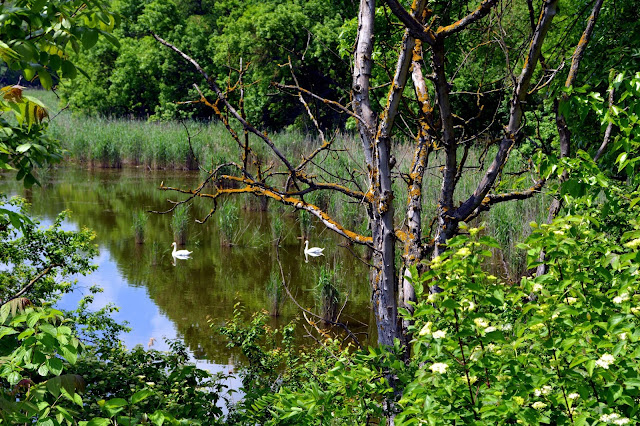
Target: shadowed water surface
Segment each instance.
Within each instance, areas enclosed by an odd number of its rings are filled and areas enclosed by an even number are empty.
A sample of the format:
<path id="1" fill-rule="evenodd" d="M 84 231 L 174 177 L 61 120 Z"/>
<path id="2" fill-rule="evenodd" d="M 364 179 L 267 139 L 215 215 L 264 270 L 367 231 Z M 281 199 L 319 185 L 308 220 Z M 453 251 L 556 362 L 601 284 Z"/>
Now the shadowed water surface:
<path id="1" fill-rule="evenodd" d="M 167 185 L 194 188 L 200 181 L 197 173 L 170 171 L 150 171 L 135 168 L 119 170 L 64 168 L 51 171 L 44 186 L 27 190 L 3 177 L 0 181 L 0 192 L 23 196 L 32 204 L 31 212 L 47 226 L 62 209 L 73 212 L 64 225 L 69 229 L 90 228 L 96 232 L 100 254 L 96 261 L 99 269 L 88 277 L 78 277 L 78 291 L 63 298 L 60 308 L 71 309 L 89 286 L 100 285 L 105 291 L 97 296 L 92 307 L 98 308 L 112 302 L 121 309 L 114 317 L 120 321 L 128 321 L 133 330 L 122 338 L 129 347 L 148 343 L 151 338 L 157 339 L 154 348 L 167 349 L 163 338 L 182 338 L 197 360 L 204 360 L 229 369 L 243 361 L 227 348 L 225 339 L 216 328 L 232 317 L 234 304 L 242 303 L 249 319 L 251 313 L 269 309 L 271 303 L 266 288 L 271 272 L 278 270 L 272 220 L 277 214 L 284 226 L 280 249 L 280 256 L 289 287 L 301 305 L 317 312 L 321 309 L 314 290 L 321 265 L 338 269 L 338 289 L 349 298 L 341 317 L 364 343 L 375 342 L 375 326 L 371 312 L 366 266 L 338 244 L 343 242 L 319 224 L 311 230 L 310 245 L 324 247 L 326 256 L 305 260 L 299 226 L 295 212 L 270 205 L 269 212 L 259 212 L 250 208 L 258 205 L 255 198 L 236 198 L 240 219 L 234 247 L 223 247 L 216 215 L 203 225 L 196 224 L 194 220 L 204 218 L 212 206 L 205 200 L 196 201 L 191 209 L 187 244 L 179 249 L 193 250 L 192 259 L 172 261 L 170 215 L 149 215 L 144 244 L 136 244 L 132 227 L 132 215 L 139 210 L 165 210 L 170 207 L 167 198 L 180 199 L 178 194 L 157 190 L 161 180 Z M 271 319 L 274 328 L 287 323 L 299 315 L 299 309 L 285 297 L 281 317 Z M 299 325 L 296 338 L 297 344 L 313 344 Z"/>

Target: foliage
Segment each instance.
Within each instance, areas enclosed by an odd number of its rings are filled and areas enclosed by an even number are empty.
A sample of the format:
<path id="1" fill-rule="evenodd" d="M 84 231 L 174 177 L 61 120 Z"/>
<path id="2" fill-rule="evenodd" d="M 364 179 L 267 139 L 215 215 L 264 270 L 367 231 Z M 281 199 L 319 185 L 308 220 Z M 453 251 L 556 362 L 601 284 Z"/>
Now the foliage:
<path id="1" fill-rule="evenodd" d="M 246 410 L 253 414 L 253 422 L 259 422 L 269 417 L 268 413 L 263 413 L 253 407 L 255 401 L 264 395 L 274 392 L 282 386 L 295 384 L 299 378 L 297 370 L 293 368 L 297 361 L 293 346 L 293 331 L 295 326 L 292 322 L 279 329 L 273 329 L 266 325 L 266 315 L 259 313 L 254 314 L 251 320 L 247 322 L 244 317 L 244 309 L 237 303 L 234 308 L 234 317 L 226 323 L 224 327 L 220 328 L 220 332 L 229 339 L 228 348 L 239 348 L 247 359 L 248 365 L 243 368 L 241 375 L 243 385 L 242 389 L 245 393 L 243 400 L 235 408 L 236 414 L 232 413 L 230 417 L 232 423 L 236 421 L 240 422 Z"/>
<path id="2" fill-rule="evenodd" d="M 84 389 L 84 382 L 81 377 L 73 374 L 63 374 L 65 360 L 72 365 L 76 363 L 82 347 L 63 317 L 62 312 L 49 308 L 33 307 L 27 299 L 17 299 L 0 307 L 0 357 L 2 361 L 0 369 L 0 417 L 2 423 L 13 424 L 27 422 L 38 419 L 41 423 L 48 420 L 50 424 L 60 424 L 63 420 L 72 421 L 83 401 L 78 393 Z"/>
<path id="3" fill-rule="evenodd" d="M 184 204 L 176 207 L 176 208 L 173 212 L 171 219 L 171 226 L 173 233 L 174 241 L 181 245 L 185 244 L 187 240 L 187 236 L 189 219 L 189 206 Z"/>
<path id="4" fill-rule="evenodd" d="M 75 274 L 87 274 L 94 270 L 91 260 L 97 251 L 93 241 L 95 236 L 92 231 L 84 229 L 77 232 L 63 230 L 63 223 L 69 212 L 62 212 L 48 228 L 42 229 L 38 221 L 30 220 L 22 224 L 19 232 L 15 224 L 0 215 L 0 264 L 6 265 L 0 272 L 0 300 L 6 301 L 26 288 L 31 299 L 39 304 L 53 302 L 61 293 L 69 291 L 73 284 L 69 278 Z M 17 199 L 12 199 L 7 202 L 0 201 L 0 206 L 6 206 L 21 214 L 26 214 L 24 203 Z"/>
<path id="5" fill-rule="evenodd" d="M 249 365 L 238 372 L 242 378 L 244 398 L 229 415 L 227 422 L 231 424 L 359 424 L 368 419 L 379 419 L 383 413 L 383 398 L 392 391 L 385 378 L 392 367 L 401 364 L 399 347 L 392 351 L 370 348 L 368 352 L 358 352 L 351 354 L 353 347 L 341 347 L 339 341 L 322 337 L 322 347 L 294 350 L 292 343 L 293 324 L 287 325 L 280 330 L 274 330 L 266 325 L 266 317 L 261 314 L 254 315 L 250 322 L 245 321 L 243 309 L 237 304 L 234 316 L 221 331 L 229 340 L 229 347 L 240 348 Z"/>
<path id="6" fill-rule="evenodd" d="M 345 86 L 348 64 L 335 53 L 340 28 L 345 18 L 356 15 L 353 4 L 341 0 L 323 1 L 273 1 L 269 2 L 225 0 L 203 6 L 201 2 L 189 2 L 194 7 L 185 7 L 185 2 L 149 0 L 121 0 L 113 4 L 115 11 L 125 17 L 121 27 L 113 32 L 121 45 L 117 48 L 102 42 L 89 52 L 78 55 L 76 59 L 89 75 L 102 75 L 100 79 L 82 77 L 64 90 L 75 108 L 86 113 L 122 116 L 127 115 L 164 120 L 172 118 L 210 118 L 210 112 L 198 104 L 178 104 L 185 100 L 200 97 L 191 85 L 198 80 L 194 72 L 171 53 L 159 45 L 148 33 L 153 32 L 183 49 L 205 66 L 210 74 L 221 81 L 229 82 L 229 68 L 240 69 L 240 60 L 247 69 L 244 78 L 247 85 L 245 103 L 248 116 L 270 127 L 279 127 L 296 123 L 296 118 L 304 112 L 295 98 L 285 94 L 273 93 L 271 82 L 290 79 L 290 69 L 280 66 L 291 58 L 297 77 L 308 88 L 336 100 L 346 96 L 340 88 Z M 337 114 L 323 114 L 319 116 L 328 126 Z"/>
<path id="7" fill-rule="evenodd" d="M 184 345 L 177 341 L 170 341 L 170 352 L 165 353 L 154 350 L 146 350 L 139 345 L 128 351 L 121 346 L 107 348 L 93 347 L 88 348 L 87 354 L 78 361 L 75 372 L 83 377 L 87 383 L 83 397 L 87 401 L 81 418 L 89 419 L 124 409 L 123 413 L 134 404 L 120 406 L 105 404 L 103 399 L 106 395 L 123 396 L 131 394 L 131 399 L 136 404 L 134 412 L 139 419 L 139 413 L 152 413 L 158 410 L 171 417 L 189 419 L 198 424 L 215 424 L 222 415 L 221 408 L 217 404 L 224 389 L 219 377 L 212 376 L 208 371 L 197 368 L 189 362 L 189 355 Z M 134 395 L 145 395 L 144 402 Z M 155 421 L 151 415 L 150 420 Z"/>
<path id="8" fill-rule="evenodd" d="M 93 47 L 100 37 L 117 44 L 116 40 L 110 34 L 117 22 L 117 16 L 107 10 L 107 3 L 101 0 L 83 1 L 44 1 L 30 0 L 0 5 L 0 63 L 6 63 L 10 69 L 21 71 L 27 81 L 37 78 L 44 89 L 49 90 L 60 80 L 76 78 L 77 68 L 69 58 L 69 49 L 79 53 L 81 46 L 87 49 Z M 25 185 L 30 186 L 37 182 L 32 172 L 33 166 L 60 161 L 59 145 L 45 134 L 46 125 L 43 121 L 48 115 L 46 109 L 37 99 L 22 95 L 22 86 L 15 85 L 2 88 L 0 103 L 0 169 L 16 169 L 18 180 L 24 179 Z M 5 116 L 6 112 L 13 113 L 13 120 Z"/>

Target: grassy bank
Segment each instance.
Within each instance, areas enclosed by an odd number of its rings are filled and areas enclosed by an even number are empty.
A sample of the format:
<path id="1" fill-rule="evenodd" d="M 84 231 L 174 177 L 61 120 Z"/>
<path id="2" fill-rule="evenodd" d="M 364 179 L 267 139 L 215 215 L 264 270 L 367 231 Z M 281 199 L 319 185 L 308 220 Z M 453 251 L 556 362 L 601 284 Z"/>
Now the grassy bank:
<path id="1" fill-rule="evenodd" d="M 198 164 L 207 169 L 230 160 L 240 161 L 238 146 L 221 123 L 180 122 L 154 123 L 135 120 L 75 116 L 64 110 L 52 120 L 50 128 L 53 136 L 61 140 L 70 160 L 97 167 L 121 167 L 125 165 L 142 166 L 146 168 L 196 169 Z M 544 220 L 549 200 L 543 194 L 528 200 L 510 202 L 495 206 L 478 220 L 487 224 L 487 232 L 497 238 L 503 247 L 496 254 L 498 268 L 495 272 L 515 279 L 525 272 L 524 254 L 514 249 L 515 241 L 521 241 L 530 231 L 529 222 Z M 337 150 L 348 151 L 349 155 L 339 152 L 317 157 L 317 163 L 309 173 L 330 174 L 357 181 L 361 188 L 366 187 L 366 171 L 358 138 L 351 134 L 340 134 L 335 137 L 334 146 Z M 313 192 L 305 200 L 329 210 L 345 226 L 363 234 L 367 234 L 367 216 L 364 206 L 337 193 L 325 192 Z M 423 215 L 426 228 L 434 216 L 441 187 L 442 155 L 436 153 L 431 156 L 423 186 L 424 196 Z M 320 144 L 314 136 L 293 131 L 270 135 L 275 144 L 290 160 L 301 159 L 303 154 L 311 151 Z M 470 168 L 460 179 L 457 191 L 460 199 L 474 190 L 483 172 Z M 401 144 L 395 147 L 397 162 L 393 172 L 408 173 L 413 152 L 411 144 Z M 252 146 L 256 154 L 252 157 L 253 167 L 268 168 L 272 160 L 262 141 L 252 139 Z M 395 202 L 398 224 L 403 222 L 402 214 L 407 195 L 406 186 L 397 178 Z M 503 182 L 509 188 L 510 173 L 520 171 L 523 161 L 514 150 L 504 172 Z M 37 95 L 54 113 L 59 109 L 54 93 L 38 91 Z M 479 148 L 470 150 L 467 162 L 470 166 L 479 164 L 482 153 Z M 264 208 L 255 197 L 249 196 L 244 204 L 256 209 Z M 303 214 L 300 218 L 301 227 L 314 226 Z M 282 211 L 282 206 L 270 202 L 269 209 L 277 213 Z"/>

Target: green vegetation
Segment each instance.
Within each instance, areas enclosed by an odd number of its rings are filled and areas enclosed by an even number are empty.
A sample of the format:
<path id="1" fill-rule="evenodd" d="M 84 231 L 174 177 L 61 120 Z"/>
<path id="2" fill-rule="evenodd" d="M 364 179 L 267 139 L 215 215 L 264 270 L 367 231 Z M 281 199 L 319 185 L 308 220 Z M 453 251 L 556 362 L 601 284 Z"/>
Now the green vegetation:
<path id="1" fill-rule="evenodd" d="M 336 321 L 340 308 L 340 304 L 342 300 L 341 294 L 336 282 L 337 278 L 336 271 L 328 269 L 325 265 L 322 265 L 318 275 L 317 284 L 313 291 L 315 292 L 320 314 L 326 323 L 329 324 Z"/>
<path id="2" fill-rule="evenodd" d="M 161 119 L 188 118 L 211 119 L 211 112 L 200 103 L 178 104 L 187 98 L 196 99 L 198 95 L 192 84 L 196 75 L 192 69 L 178 62 L 173 54 L 165 49 L 150 36 L 153 32 L 187 50 L 200 60 L 207 60 L 207 71 L 217 79 L 233 86 L 234 81 L 229 80 L 229 68 L 244 69 L 244 78 L 254 84 L 245 92 L 245 110 L 252 119 L 261 118 L 268 127 L 277 128 L 304 123 L 304 112 L 295 98 L 285 94 L 274 94 L 270 83 L 290 77 L 290 69 L 280 66 L 291 59 L 298 78 L 336 101 L 348 95 L 343 89 L 347 83 L 348 63 L 337 52 L 343 22 L 355 16 L 356 10 L 352 2 L 340 0 L 284 1 L 195 1 L 122 0 L 112 3 L 113 10 L 123 16 L 121 26 L 114 31 L 119 47 L 100 42 L 87 54 L 79 55 L 76 60 L 89 76 L 101 76 L 95 79 L 81 76 L 65 88 L 65 93 L 75 111 L 96 115 Z M 340 114 L 324 112 L 318 117 L 329 127 Z"/>
<path id="3" fill-rule="evenodd" d="M 139 211 L 132 214 L 132 227 L 134 234 L 135 240 L 138 245 L 144 243 L 145 235 L 145 231 L 146 225 L 148 221 L 148 215 L 143 211 Z"/>
<path id="4" fill-rule="evenodd" d="M 189 213 L 190 209 L 188 205 L 180 205 L 175 208 L 172 214 L 171 219 L 171 228 L 173 232 L 173 236 L 174 240 L 178 245 L 182 245 L 186 244 L 187 240 L 188 228 L 188 223 L 190 222 Z"/>
<path id="5" fill-rule="evenodd" d="M 369 423 L 420 424 L 637 424 L 640 402 L 640 76 L 637 72 L 638 8 L 631 0 L 600 8 L 599 31 L 581 69 L 591 88 L 554 79 L 577 40 L 590 41 L 573 22 L 591 8 L 591 2 L 573 2 L 556 11 L 557 0 L 544 1 L 537 29 L 533 2 L 499 4 L 489 1 L 436 2 L 414 18 L 392 0 L 375 10 L 361 10 L 380 42 L 356 51 L 354 82 L 364 74 L 372 87 L 370 119 L 359 117 L 360 141 L 350 134 L 338 135 L 313 162 L 305 155 L 319 141 L 291 131 L 272 138 L 255 130 L 250 143 L 263 140 L 277 148 L 275 160 L 261 144 L 232 175 L 213 176 L 215 196 L 242 189 L 234 186 L 241 178 L 251 196 L 282 186 L 287 175 L 296 181 L 274 200 L 294 196 L 303 238 L 326 209 L 363 233 L 350 242 L 373 241 L 372 298 L 381 345 L 366 349 L 349 346 L 358 339 L 306 321 L 319 345 L 309 348 L 293 346 L 293 323 L 274 329 L 260 313 L 247 319 L 241 307 L 220 331 L 248 360 L 241 372 L 243 397 L 224 417 L 219 404 L 225 387 L 213 376 L 188 364 L 187 348 L 175 342 L 167 354 L 142 349 L 124 350 L 116 337 L 124 328 L 109 318 L 111 307 L 87 313 L 88 295 L 75 312 L 59 312 L 50 305 L 73 285 L 69 277 L 92 271 L 93 231 L 63 231 L 64 213 L 46 230 L 29 217 L 22 201 L 0 199 L 0 424 L 86 425 L 131 424 L 344 424 Z M 26 0 L 0 6 L 0 57 L 5 64 L 48 89 L 59 79 L 72 103 L 86 112 L 137 116 L 210 118 L 200 104 L 171 104 L 192 95 L 193 71 L 175 63 L 172 51 L 160 49 L 147 32 L 157 31 L 201 61 L 213 58 L 208 71 L 230 89 L 209 97 L 240 102 L 240 113 L 258 120 L 261 128 L 311 124 L 290 111 L 294 100 L 282 94 L 270 97 L 270 81 L 283 81 L 287 58 L 303 83 L 333 101 L 348 97 L 344 53 L 350 56 L 353 42 L 368 44 L 375 36 L 356 38 L 363 27 L 350 2 L 114 1 L 110 5 L 127 18 L 117 30 L 118 18 L 100 2 Z M 106 167 L 121 167 L 124 162 L 153 166 L 193 168 L 197 158 L 202 164 L 228 159 L 220 148 L 243 140 L 219 139 L 192 148 L 169 138 L 147 141 L 146 129 L 177 129 L 179 125 L 100 119 L 85 120 L 117 130 L 105 137 L 99 127 L 67 139 L 82 160 Z M 46 133 L 46 112 L 40 101 L 25 96 L 20 87 L 6 87 L 0 105 L 0 165 L 28 186 L 37 183 L 34 169 L 62 159 L 59 144 Z M 433 59 L 398 63 L 432 73 L 427 82 L 415 74 L 415 92 L 400 100 L 404 85 L 390 79 L 403 38 L 413 43 L 418 36 Z M 322 268 L 317 289 L 324 319 L 335 319 L 338 296 L 335 273 Z M 218 212 L 225 242 L 235 245 L 243 233 L 236 204 L 225 199 Z M 540 191 L 542 184 L 563 206 L 545 219 L 546 199 L 536 197 L 532 209 L 497 203 Z M 401 105 L 402 132 L 416 130 L 429 144 L 417 147 L 391 139 L 393 100 Z M 179 205 L 171 219 L 176 241 L 184 244 L 190 206 Z M 399 296 L 396 263 L 403 263 L 416 297 Z M 505 261 L 505 279 L 487 270 L 487 259 L 496 253 Z M 423 148 L 436 151 L 422 167 L 413 172 L 411 155 Z M 353 91 L 355 116 L 370 101 L 356 81 Z M 343 125 L 332 112 L 317 113 L 324 129 Z M 464 222 L 489 209 L 488 230 Z M 186 126 L 189 135 L 221 128 L 191 121 Z M 437 96 L 438 118 L 433 122 L 433 108 L 420 83 Z M 278 301 L 280 280 L 271 275 L 271 296 Z M 77 77 L 76 63 L 95 78 L 90 82 Z M 290 168 L 286 159 L 300 158 L 310 167 Z M 436 231 L 422 224 L 422 215 L 434 219 Z M 482 170 L 485 159 L 493 157 L 494 172 Z M 327 195 L 326 186 L 336 179 L 337 194 Z M 273 159 L 289 168 L 270 172 Z M 406 242 L 401 262 L 395 239 Z M 424 50 L 403 51 L 420 58 Z M 447 79 L 445 64 L 456 71 Z M 245 81 L 233 87 L 232 76 Z M 405 33 L 404 25 L 420 27 Z"/>
<path id="6" fill-rule="evenodd" d="M 285 299 L 285 294 L 281 280 L 280 274 L 274 269 L 269 276 L 265 289 L 270 303 L 269 310 L 269 314 L 274 317 L 278 317 L 281 313 L 282 305 Z"/>

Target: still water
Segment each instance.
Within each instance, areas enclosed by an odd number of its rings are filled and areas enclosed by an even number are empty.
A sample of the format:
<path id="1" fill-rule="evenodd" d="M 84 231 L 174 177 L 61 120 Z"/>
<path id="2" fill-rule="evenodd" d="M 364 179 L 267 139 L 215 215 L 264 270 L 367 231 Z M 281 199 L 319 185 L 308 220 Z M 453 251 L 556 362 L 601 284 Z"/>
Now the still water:
<path id="1" fill-rule="evenodd" d="M 222 245 L 218 219 L 215 215 L 203 225 L 196 224 L 194 219 L 203 219 L 211 208 L 211 202 L 197 200 L 189 211 L 190 219 L 187 244 L 179 248 L 193 251 L 192 259 L 172 261 L 171 252 L 172 234 L 169 215 L 150 214 L 146 227 L 144 244 L 136 244 L 132 227 L 132 216 L 136 211 L 165 210 L 171 206 L 166 199 L 179 200 L 180 194 L 157 190 L 160 182 L 176 187 L 195 188 L 200 182 L 198 173 L 175 171 L 151 171 L 133 168 L 117 170 L 73 168 L 52 170 L 41 187 L 26 189 L 0 175 L 0 192 L 25 197 L 32 206 L 31 211 L 46 227 L 62 209 L 72 212 L 65 224 L 66 229 L 90 228 L 95 231 L 100 253 L 96 259 L 97 271 L 86 277 L 78 277 L 77 291 L 63 298 L 59 307 L 70 310 L 93 284 L 102 287 L 105 291 L 97 295 L 92 305 L 93 310 L 112 302 L 121 309 L 114 316 L 117 321 L 128 321 L 132 331 L 121 338 L 129 348 L 139 344 L 146 346 L 155 338 L 154 349 L 168 349 L 164 339 L 182 339 L 200 365 L 207 363 L 212 371 L 230 370 L 243 363 L 242 358 L 227 348 L 225 339 L 216 329 L 232 316 L 235 303 L 241 303 L 248 319 L 252 313 L 270 309 L 271 303 L 266 287 L 272 272 L 279 273 L 274 238 L 273 222 L 276 215 L 283 224 L 279 253 L 288 286 L 298 302 L 305 308 L 320 312 L 316 287 L 321 267 L 337 271 L 337 286 L 343 300 L 348 299 L 340 318 L 365 343 L 376 341 L 374 320 L 370 308 L 366 266 L 341 244 L 345 243 L 318 224 L 311 229 L 310 245 L 325 247 L 325 256 L 305 260 L 300 226 L 293 210 L 278 208 L 272 203 L 267 212 L 257 211 L 255 198 L 235 198 L 239 208 L 239 226 L 234 238 L 236 245 L 229 247 Z M 285 295 L 281 316 L 270 320 L 273 328 L 288 323 L 300 314 L 298 309 Z M 302 326 L 298 326 L 296 340 L 301 345 L 313 345 Z"/>

